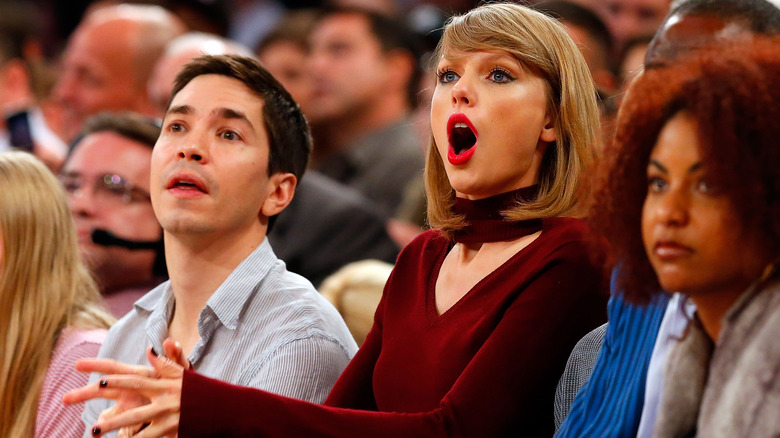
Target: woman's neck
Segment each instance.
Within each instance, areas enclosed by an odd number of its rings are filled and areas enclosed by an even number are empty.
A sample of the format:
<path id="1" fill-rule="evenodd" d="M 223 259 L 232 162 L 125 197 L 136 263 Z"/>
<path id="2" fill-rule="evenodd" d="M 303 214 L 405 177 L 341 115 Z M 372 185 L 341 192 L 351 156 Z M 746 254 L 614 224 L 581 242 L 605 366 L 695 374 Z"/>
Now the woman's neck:
<path id="1" fill-rule="evenodd" d="M 472 200 L 461 198 L 455 198 L 454 212 L 464 218 L 467 225 L 453 234 L 455 242 L 468 245 L 468 249 L 479 249 L 482 243 L 489 242 L 510 241 L 540 231 L 542 226 L 541 220 L 511 221 L 505 219 L 503 213 L 508 210 L 515 208 L 523 202 L 527 202 L 536 198 L 539 187 L 535 185 L 487 198 Z"/>
<path id="2" fill-rule="evenodd" d="M 714 342 L 718 341 L 724 316 L 743 294 L 755 287 L 759 287 L 765 280 L 776 275 L 777 263 L 767 263 L 762 270 L 746 276 L 743 280 L 736 280 L 732 283 L 721 287 L 716 290 L 710 289 L 699 294 L 691 294 L 691 298 L 697 308 L 697 315 L 704 329 Z"/>

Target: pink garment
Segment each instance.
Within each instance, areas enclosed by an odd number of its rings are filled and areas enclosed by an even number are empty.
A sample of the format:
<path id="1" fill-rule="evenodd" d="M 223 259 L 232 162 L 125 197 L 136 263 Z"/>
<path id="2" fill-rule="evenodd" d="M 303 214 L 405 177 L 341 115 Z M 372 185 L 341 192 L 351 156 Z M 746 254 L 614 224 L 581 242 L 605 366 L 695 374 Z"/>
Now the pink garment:
<path id="1" fill-rule="evenodd" d="M 103 295 L 105 304 L 110 313 L 118 319 L 120 319 L 132 309 L 135 302 L 161 282 L 157 282 L 153 284 L 146 284 L 142 286 L 133 288 L 129 288 L 107 295 Z"/>
<path id="2" fill-rule="evenodd" d="M 134 308 L 134 303 L 161 283 L 167 280 L 167 277 L 156 276 L 147 282 L 138 284 L 132 287 L 127 288 L 109 293 L 103 293 L 103 297 L 106 307 L 113 316 L 120 320 L 127 313 Z"/>
<path id="3" fill-rule="evenodd" d="M 52 355 L 51 362 L 42 387 L 38 404 L 35 437 L 81 437 L 86 427 L 80 417 L 84 407 L 83 404 L 65 405 L 62 401 L 63 395 L 67 392 L 87 384 L 89 375 L 75 370 L 74 365 L 77 359 L 96 357 L 99 349 L 108 331 L 102 329 L 84 330 L 66 328 L 62 332 Z"/>

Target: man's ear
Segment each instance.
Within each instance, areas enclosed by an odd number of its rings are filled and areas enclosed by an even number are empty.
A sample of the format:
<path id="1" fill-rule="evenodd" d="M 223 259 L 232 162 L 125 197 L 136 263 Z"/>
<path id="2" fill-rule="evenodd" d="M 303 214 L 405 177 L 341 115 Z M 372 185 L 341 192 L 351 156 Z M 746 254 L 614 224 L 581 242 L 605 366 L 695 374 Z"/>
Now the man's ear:
<path id="1" fill-rule="evenodd" d="M 263 216 L 268 217 L 275 216 L 285 209 L 290 202 L 292 201 L 297 183 L 297 178 L 291 173 L 278 172 L 271 176 L 268 181 L 266 196 L 260 212 Z"/>

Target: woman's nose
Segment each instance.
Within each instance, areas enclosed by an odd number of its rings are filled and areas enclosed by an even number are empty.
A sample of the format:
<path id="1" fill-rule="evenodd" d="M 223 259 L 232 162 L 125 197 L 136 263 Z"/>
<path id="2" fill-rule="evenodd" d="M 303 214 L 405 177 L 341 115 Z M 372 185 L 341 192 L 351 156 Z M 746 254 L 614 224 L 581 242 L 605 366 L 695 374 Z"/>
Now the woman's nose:
<path id="1" fill-rule="evenodd" d="M 663 223 L 668 226 L 682 226 L 687 224 L 689 216 L 689 203 L 691 199 L 679 190 L 670 190 L 661 200 L 658 204 L 656 210 L 656 214 Z"/>
<path id="2" fill-rule="evenodd" d="M 463 77 L 453 86 L 452 91 L 453 105 L 474 105 L 476 102 L 476 98 L 475 93 L 472 86 L 467 78 Z"/>

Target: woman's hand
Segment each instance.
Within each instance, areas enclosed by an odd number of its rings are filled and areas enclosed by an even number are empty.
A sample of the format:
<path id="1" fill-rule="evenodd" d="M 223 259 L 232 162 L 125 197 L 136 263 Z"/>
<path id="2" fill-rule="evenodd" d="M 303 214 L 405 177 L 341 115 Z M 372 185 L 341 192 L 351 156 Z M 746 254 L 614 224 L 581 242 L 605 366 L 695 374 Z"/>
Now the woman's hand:
<path id="1" fill-rule="evenodd" d="M 77 361 L 76 368 L 81 371 L 108 374 L 99 381 L 66 394 L 62 400 L 66 403 L 76 403 L 95 398 L 103 398 L 117 400 L 117 405 L 103 412 L 92 428 L 93 436 L 99 436 L 106 432 L 120 429 L 119 437 L 129 436 L 142 437 L 176 436 L 178 427 L 183 370 L 190 365 L 183 356 L 180 346 L 168 338 L 163 345 L 167 356 L 177 361 L 157 356 L 150 347 L 147 351 L 147 357 L 153 368 L 127 365 L 111 360 L 90 359 Z"/>

